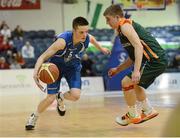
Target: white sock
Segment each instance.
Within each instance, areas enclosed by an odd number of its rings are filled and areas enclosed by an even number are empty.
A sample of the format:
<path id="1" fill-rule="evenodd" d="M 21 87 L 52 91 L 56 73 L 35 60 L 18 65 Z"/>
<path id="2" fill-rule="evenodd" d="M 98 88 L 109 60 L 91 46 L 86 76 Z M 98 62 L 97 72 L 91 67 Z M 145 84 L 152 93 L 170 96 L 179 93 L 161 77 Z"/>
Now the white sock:
<path id="1" fill-rule="evenodd" d="M 60 94 L 60 96 L 64 101 L 64 93 L 62 91 Z"/>
<path id="2" fill-rule="evenodd" d="M 34 111 L 35 116 L 39 116 L 40 113 L 36 110 L 35 113 Z"/>
<path id="3" fill-rule="evenodd" d="M 60 95 L 61 99 L 65 100 L 64 99 L 64 93 L 66 92 L 62 92 L 60 90 L 57 94 L 59 95 L 60 92 Z"/>
<path id="4" fill-rule="evenodd" d="M 140 101 L 141 106 L 143 111 L 145 111 L 145 112 L 153 109 L 153 108 L 148 99 L 147 98 L 143 101 Z"/>
<path id="5" fill-rule="evenodd" d="M 135 105 L 133 106 L 128 106 L 128 111 L 131 117 L 135 117 L 139 116 L 139 114 L 137 110 L 137 106 Z"/>

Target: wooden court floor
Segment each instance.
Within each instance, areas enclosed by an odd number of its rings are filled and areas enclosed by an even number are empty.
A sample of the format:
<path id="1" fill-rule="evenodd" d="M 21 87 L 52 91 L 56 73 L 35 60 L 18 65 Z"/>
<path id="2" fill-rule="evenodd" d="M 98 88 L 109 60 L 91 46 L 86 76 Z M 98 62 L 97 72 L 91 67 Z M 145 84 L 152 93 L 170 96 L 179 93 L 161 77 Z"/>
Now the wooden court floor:
<path id="1" fill-rule="evenodd" d="M 168 102 L 167 94 L 153 94 L 149 96 L 153 104 L 160 114 L 155 118 L 141 124 L 134 124 L 126 126 L 121 126 L 115 123 L 115 117 L 122 114 L 126 112 L 126 107 L 124 102 L 123 97 L 115 96 L 106 96 L 102 95 L 96 96 L 88 96 L 90 97 L 83 96 L 79 101 L 75 103 L 71 102 L 67 102 L 67 112 L 64 117 L 60 117 L 55 110 L 49 110 L 45 112 L 39 117 L 35 130 L 31 131 L 25 131 L 24 126 L 27 120 L 27 117 L 32 113 L 24 109 L 22 105 L 18 104 L 16 105 L 20 99 L 17 98 L 17 102 L 15 101 L 16 97 L 14 97 L 13 105 L 6 100 L 1 99 L 0 117 L 0 137 L 158 137 L 162 136 L 163 131 L 166 125 L 170 115 L 176 105 L 176 100 L 180 99 L 180 95 L 177 93 L 171 93 Z M 2 112 L 5 110 L 13 110 L 13 112 Z M 28 104 L 30 107 L 29 103 L 24 101 L 24 104 Z M 20 111 L 19 108 L 22 108 Z M 3 106 L 5 107 L 3 110 Z"/>

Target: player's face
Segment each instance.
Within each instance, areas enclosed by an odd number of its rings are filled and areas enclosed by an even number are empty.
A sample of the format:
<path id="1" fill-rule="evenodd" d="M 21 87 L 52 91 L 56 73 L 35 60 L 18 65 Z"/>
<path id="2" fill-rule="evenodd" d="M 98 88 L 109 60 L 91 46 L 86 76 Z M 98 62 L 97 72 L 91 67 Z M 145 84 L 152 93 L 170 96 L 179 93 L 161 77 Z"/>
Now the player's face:
<path id="1" fill-rule="evenodd" d="M 119 17 L 120 16 L 115 16 L 107 15 L 105 16 L 106 20 L 106 23 L 113 29 L 118 29 Z"/>
<path id="2" fill-rule="evenodd" d="M 88 34 L 88 28 L 89 30 L 88 26 L 79 26 L 75 29 L 74 30 L 75 39 L 81 42 L 84 42 L 85 41 Z"/>

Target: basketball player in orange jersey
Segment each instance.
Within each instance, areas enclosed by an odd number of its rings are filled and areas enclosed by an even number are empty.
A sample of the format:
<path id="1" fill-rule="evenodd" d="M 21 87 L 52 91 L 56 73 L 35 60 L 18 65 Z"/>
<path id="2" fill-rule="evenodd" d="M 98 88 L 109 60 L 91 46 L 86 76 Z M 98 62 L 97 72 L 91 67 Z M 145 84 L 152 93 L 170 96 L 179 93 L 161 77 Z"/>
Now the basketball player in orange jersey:
<path id="1" fill-rule="evenodd" d="M 42 100 L 38 106 L 36 111 L 32 114 L 31 115 L 25 127 L 27 129 L 25 130 L 30 130 L 34 129 L 38 116 L 50 105 L 51 105 L 56 98 L 57 98 L 57 110 L 60 116 L 64 116 L 66 111 L 66 109 L 64 103 L 64 99 L 70 100 L 72 101 L 76 101 L 80 98 L 81 90 L 81 74 L 80 76 L 81 68 L 81 59 L 83 54 L 88 47 L 90 41 L 97 49 L 98 49 L 105 54 L 109 54 L 110 52 L 111 51 L 106 48 L 101 47 L 100 45 L 92 35 L 88 34 L 88 22 L 85 18 L 81 17 L 78 17 L 73 20 L 72 26 L 74 31 L 67 31 L 62 33 L 57 36 L 57 40 L 39 57 L 35 66 L 34 73 L 34 79 L 38 87 L 42 90 L 43 90 L 43 88 L 39 82 L 38 76 L 38 72 L 41 66 L 48 58 L 50 63 L 54 63 L 59 68 L 60 74 L 58 79 L 56 82 L 47 85 L 47 97 L 43 100 Z M 60 82 L 62 77 L 65 77 L 70 89 L 68 92 L 59 92 L 60 86 Z"/>
<path id="2" fill-rule="evenodd" d="M 163 73 L 166 68 L 167 64 L 166 56 L 165 55 L 165 51 L 161 48 L 159 44 L 154 37 L 152 37 L 150 33 L 145 30 L 141 25 L 130 19 L 125 19 L 123 14 L 123 10 L 121 8 L 119 4 L 109 6 L 104 12 L 103 16 L 104 15 L 106 19 L 106 22 L 111 28 L 116 30 L 121 42 L 122 46 L 128 51 L 129 57 L 124 63 L 113 68 L 109 69 L 108 74 L 111 77 L 117 74 L 127 68 L 133 65 L 133 71 L 122 79 L 122 88 L 126 102 L 128 106 L 128 112 L 121 117 L 117 117 L 116 120 L 117 123 L 123 126 L 125 126 L 131 123 L 140 123 L 148 120 L 158 115 L 158 113 L 152 106 L 148 100 L 145 93 L 145 89 L 149 87 L 152 84 L 156 77 Z M 142 112 L 138 113 L 136 105 L 137 100 L 141 104 L 142 108 Z"/>

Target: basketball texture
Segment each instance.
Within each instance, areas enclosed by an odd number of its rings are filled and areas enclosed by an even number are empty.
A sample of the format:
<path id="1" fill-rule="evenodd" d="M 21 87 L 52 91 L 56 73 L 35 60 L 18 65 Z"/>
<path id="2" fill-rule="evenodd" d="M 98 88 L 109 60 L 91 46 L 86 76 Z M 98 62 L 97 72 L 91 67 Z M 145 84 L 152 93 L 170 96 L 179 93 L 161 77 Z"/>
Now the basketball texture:
<path id="1" fill-rule="evenodd" d="M 55 64 L 51 63 L 43 63 L 39 71 L 39 79 L 43 82 L 47 84 L 49 84 L 53 83 L 58 79 L 59 75 L 59 70 L 57 66 Z"/>

